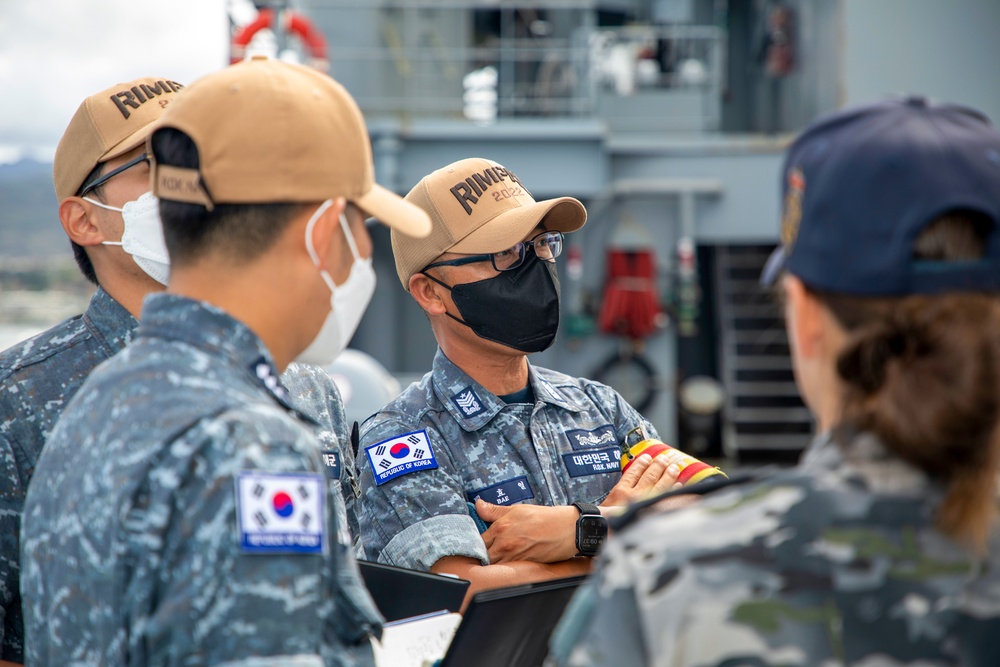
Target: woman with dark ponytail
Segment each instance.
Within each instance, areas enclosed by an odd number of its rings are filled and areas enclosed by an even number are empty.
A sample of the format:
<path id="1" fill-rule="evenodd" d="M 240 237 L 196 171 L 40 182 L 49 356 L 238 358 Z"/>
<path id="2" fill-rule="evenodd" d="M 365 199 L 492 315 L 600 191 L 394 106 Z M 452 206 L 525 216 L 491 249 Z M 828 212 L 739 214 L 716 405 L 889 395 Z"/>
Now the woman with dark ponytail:
<path id="1" fill-rule="evenodd" d="M 843 111 L 814 123 L 788 148 L 783 175 L 782 240 L 761 281 L 777 285 L 783 301 L 796 382 L 816 421 L 818 435 L 796 468 L 712 491 L 694 506 L 668 513 L 639 512 L 608 541 L 592 581 L 576 596 L 553 639 L 551 665 L 691 667 L 894 665 L 995 667 L 1000 665 L 1000 526 L 998 520 L 1000 465 L 1000 135 L 978 111 L 911 98 Z"/>

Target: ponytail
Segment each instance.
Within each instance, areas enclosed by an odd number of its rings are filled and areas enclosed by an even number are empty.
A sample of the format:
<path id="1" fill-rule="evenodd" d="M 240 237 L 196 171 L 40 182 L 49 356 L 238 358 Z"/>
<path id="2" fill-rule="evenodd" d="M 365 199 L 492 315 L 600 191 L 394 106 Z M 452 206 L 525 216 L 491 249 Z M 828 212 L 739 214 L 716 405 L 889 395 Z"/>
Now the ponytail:
<path id="1" fill-rule="evenodd" d="M 1000 297 L 995 294 L 966 292 L 896 298 L 867 298 L 813 291 L 848 332 L 848 340 L 835 365 L 844 387 L 842 425 L 874 434 L 894 454 L 942 482 L 948 490 L 936 518 L 940 531 L 981 551 L 984 547 L 995 518 L 998 474 L 1000 470 Z M 982 237 L 986 228 L 976 216 L 953 214 L 931 224 L 914 246 L 920 259 L 963 260 L 982 256 Z"/>
<path id="2" fill-rule="evenodd" d="M 985 543 L 993 519 L 1000 452 L 1000 319 L 996 298 L 971 294 L 942 297 L 913 296 L 895 302 L 878 322 L 850 332 L 849 342 L 837 361 L 837 371 L 845 384 L 842 423 L 875 434 L 894 454 L 946 483 L 948 491 L 937 517 L 939 528 L 948 535 L 981 548 Z"/>

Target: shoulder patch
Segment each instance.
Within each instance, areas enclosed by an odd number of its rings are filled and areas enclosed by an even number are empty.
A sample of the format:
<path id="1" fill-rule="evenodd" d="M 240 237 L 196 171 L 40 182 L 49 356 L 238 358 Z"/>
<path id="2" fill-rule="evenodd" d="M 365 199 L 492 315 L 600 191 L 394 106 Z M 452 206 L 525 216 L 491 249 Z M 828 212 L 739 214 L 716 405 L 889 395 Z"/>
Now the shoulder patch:
<path id="1" fill-rule="evenodd" d="M 486 410 L 481 400 L 470 385 L 451 397 L 451 399 L 462 414 L 467 418 L 475 416 Z"/>
<path id="2" fill-rule="evenodd" d="M 366 447 L 365 452 L 371 466 L 376 485 L 380 485 L 396 477 L 421 470 L 437 469 L 438 465 L 427 435 L 426 428 L 418 431 L 403 434 Z"/>
<path id="3" fill-rule="evenodd" d="M 325 510 L 324 482 L 322 475 L 311 473 L 271 473 L 243 470 L 236 478 L 236 490 L 238 530 L 241 551 L 245 553 L 272 554 L 279 553 L 320 554 L 324 552 Z"/>

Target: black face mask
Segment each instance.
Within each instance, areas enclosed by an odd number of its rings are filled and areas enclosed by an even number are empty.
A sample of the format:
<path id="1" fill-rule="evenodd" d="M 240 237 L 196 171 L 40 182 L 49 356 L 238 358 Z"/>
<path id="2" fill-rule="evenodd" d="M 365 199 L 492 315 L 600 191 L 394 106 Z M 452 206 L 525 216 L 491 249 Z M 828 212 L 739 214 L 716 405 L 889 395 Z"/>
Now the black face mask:
<path id="1" fill-rule="evenodd" d="M 541 261 L 531 252 L 517 269 L 502 272 L 495 277 L 479 281 L 451 286 L 425 273 L 432 280 L 451 290 L 453 300 L 463 319 L 459 319 L 450 313 L 446 313 L 449 317 L 471 328 L 478 336 L 526 353 L 538 352 L 547 349 L 554 341 L 559 322 L 560 287 L 554 262 Z"/>

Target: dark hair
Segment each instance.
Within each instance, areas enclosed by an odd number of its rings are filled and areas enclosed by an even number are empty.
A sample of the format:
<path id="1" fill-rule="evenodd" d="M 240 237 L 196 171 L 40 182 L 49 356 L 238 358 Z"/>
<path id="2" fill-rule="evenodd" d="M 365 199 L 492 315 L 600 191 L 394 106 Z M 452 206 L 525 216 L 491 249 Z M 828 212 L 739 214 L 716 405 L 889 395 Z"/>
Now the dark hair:
<path id="1" fill-rule="evenodd" d="M 221 252 L 235 262 L 249 261 L 262 254 L 299 214 L 311 204 L 300 203 L 232 204 L 216 204 L 211 212 L 199 204 L 160 200 L 159 210 L 164 230 L 164 237 L 172 265 L 181 266 L 192 262 L 210 251 Z M 151 142 L 154 159 L 160 164 L 189 168 L 199 168 L 198 148 L 185 133 L 173 128 L 165 128 L 154 132 Z"/>
<path id="2" fill-rule="evenodd" d="M 1000 463 L 1000 295 L 993 293 L 953 293 L 886 298 L 869 298 L 811 290 L 848 332 L 848 341 L 835 366 L 845 385 L 841 425 L 876 435 L 894 454 L 947 484 L 947 494 L 937 516 L 938 528 L 947 535 L 983 549 L 994 517 L 997 474 Z M 931 223 L 914 244 L 915 259 L 961 261 L 983 258 L 987 234 L 993 222 L 976 212 L 954 211 Z"/>
<path id="3" fill-rule="evenodd" d="M 99 282 L 92 263 L 88 256 L 84 247 L 70 240 L 71 246 L 75 260 L 81 272 L 87 280 L 94 284 L 99 286 Z M 102 174 L 105 163 L 103 162 L 97 164 L 82 182 L 80 188 L 76 191 L 76 196 L 81 196 L 85 184 L 93 182 Z M 103 188 L 103 183 L 94 188 L 90 191 L 96 198 L 103 202 L 104 201 Z"/>

